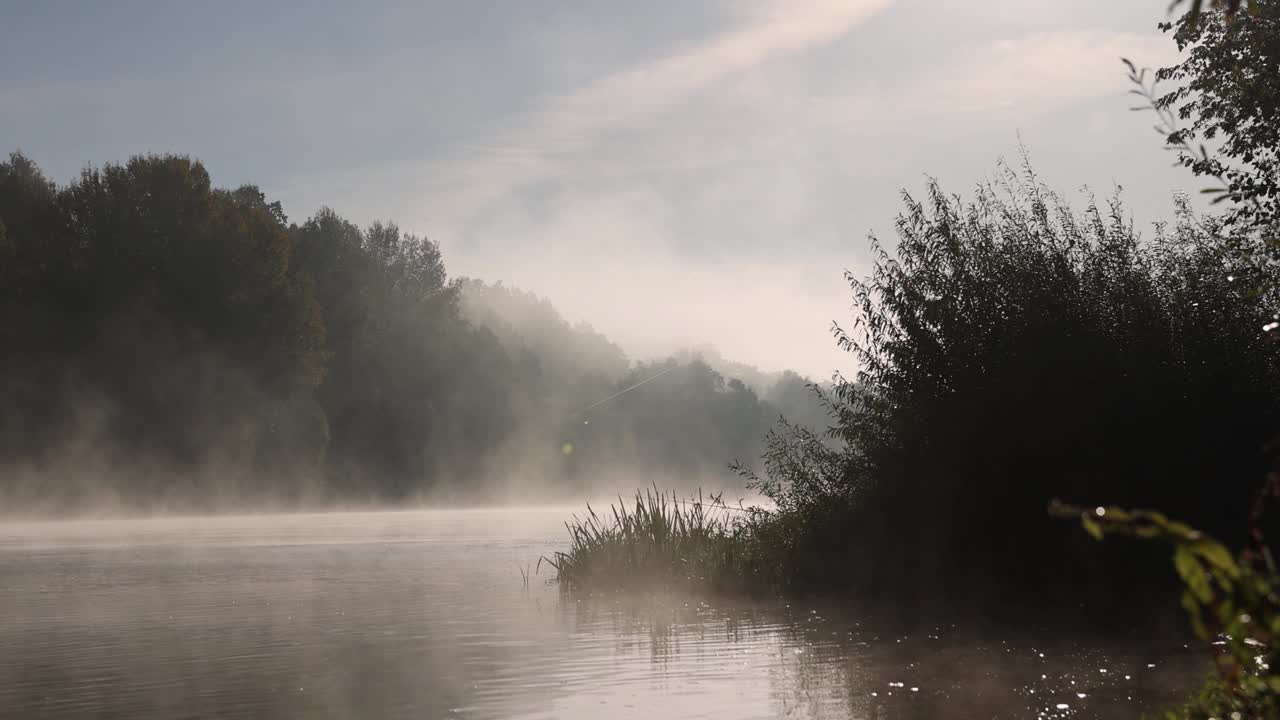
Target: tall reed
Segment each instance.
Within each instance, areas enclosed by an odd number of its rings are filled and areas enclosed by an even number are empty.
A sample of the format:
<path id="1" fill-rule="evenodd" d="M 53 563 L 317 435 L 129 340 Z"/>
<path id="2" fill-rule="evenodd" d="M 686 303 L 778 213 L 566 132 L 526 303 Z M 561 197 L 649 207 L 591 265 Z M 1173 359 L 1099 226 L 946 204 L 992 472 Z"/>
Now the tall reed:
<path id="1" fill-rule="evenodd" d="M 556 579 L 565 590 L 668 588 L 685 584 L 715 589 L 739 588 L 750 585 L 752 576 L 751 527 L 760 510 L 727 506 L 719 495 L 704 497 L 701 492 L 686 500 L 653 487 L 636 493 L 632 502 L 620 499 L 603 514 L 588 505 L 586 515 L 565 523 L 571 540 L 569 549 L 541 559 L 557 571 Z"/>

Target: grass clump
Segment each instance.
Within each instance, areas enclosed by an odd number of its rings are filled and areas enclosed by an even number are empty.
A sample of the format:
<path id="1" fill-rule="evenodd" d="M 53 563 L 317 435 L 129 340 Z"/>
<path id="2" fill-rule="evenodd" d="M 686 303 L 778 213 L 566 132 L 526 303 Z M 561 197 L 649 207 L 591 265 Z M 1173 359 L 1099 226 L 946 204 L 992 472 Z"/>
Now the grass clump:
<path id="1" fill-rule="evenodd" d="M 571 537 L 570 549 L 539 559 L 556 570 L 556 579 L 563 589 L 668 589 L 683 586 L 717 590 L 747 590 L 762 584 L 752 531 L 763 510 L 725 504 L 720 495 L 703 496 L 701 492 L 686 500 L 655 487 L 637 492 L 631 502 L 620 499 L 603 514 L 588 506 L 586 515 L 565 523 Z"/>

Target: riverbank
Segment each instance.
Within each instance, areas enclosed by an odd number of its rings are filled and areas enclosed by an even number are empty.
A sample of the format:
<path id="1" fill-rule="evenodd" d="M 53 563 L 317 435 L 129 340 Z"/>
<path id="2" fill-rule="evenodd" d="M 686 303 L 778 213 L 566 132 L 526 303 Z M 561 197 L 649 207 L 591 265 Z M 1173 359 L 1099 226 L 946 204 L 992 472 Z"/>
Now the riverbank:
<path id="1" fill-rule="evenodd" d="M 1085 568 L 1061 567 L 1061 580 L 1051 586 L 1018 586 L 975 574 L 962 567 L 938 568 L 924 564 L 892 568 L 870 563 L 876 548 L 856 548 L 848 543 L 859 536 L 848 524 L 859 521 L 856 511 L 829 506 L 820 512 L 726 504 L 719 496 L 698 494 L 685 496 L 651 487 L 603 508 L 592 505 L 566 523 L 570 546 L 541 560 L 554 569 L 556 582 L 566 591 L 585 593 L 666 590 L 700 593 L 828 599 L 849 597 L 909 622 L 914 618 L 962 617 L 968 620 L 990 619 L 1008 624 L 1022 617 L 1033 622 L 1048 612 L 1073 617 L 1096 628 L 1130 626 L 1186 628 L 1177 599 L 1177 580 L 1164 548 L 1133 543 L 1114 548 L 1130 565 L 1138 555 L 1152 570 L 1128 583 L 1080 583 Z M 1103 562 L 1108 554 L 1070 523 L 1062 523 L 1062 533 L 1079 535 L 1095 562 Z"/>
<path id="2" fill-rule="evenodd" d="M 905 572 L 880 585 L 859 581 L 863 570 L 857 565 L 828 564 L 825 577 L 796 575 L 795 558 L 818 557 L 830 561 L 830 547 L 815 555 L 811 543 L 823 533 L 802 524 L 813 515 L 726 506 L 716 497 L 684 500 L 656 489 L 636 493 L 633 504 L 620 503 L 602 514 L 594 510 L 566 524 L 572 538 L 570 548 L 547 559 L 567 593 L 678 591 L 792 595 L 824 586 L 830 607 L 849 607 L 851 603 L 910 632 L 948 625 L 953 618 L 970 627 L 996 627 L 1006 632 L 1066 624 L 1077 627 L 1080 635 L 1110 634 L 1142 628 L 1204 655 L 1206 667 L 1217 670 L 1196 694 L 1187 686 L 1188 705 L 1169 717 L 1212 717 L 1245 710 L 1248 717 L 1273 717 L 1280 680 L 1270 670 L 1280 659 L 1274 571 L 1256 567 L 1256 558 L 1246 552 L 1239 559 L 1211 537 L 1156 512 L 1054 505 L 1052 515 L 1084 524 L 1064 523 L 1099 540 L 1109 535 L 1141 539 L 1131 550 L 1146 552 L 1152 562 L 1162 550 L 1166 574 L 1184 582 L 1179 610 L 1166 585 L 1130 581 L 1100 584 L 1072 567 L 1060 568 L 1062 591 L 1045 596 L 1042 587 L 1022 588 L 981 578 L 964 578 L 963 567 L 936 575 L 932 586 L 918 582 L 919 575 Z M 1279 478 L 1267 487 L 1280 488 Z M 801 576 L 808 585 L 793 582 Z"/>

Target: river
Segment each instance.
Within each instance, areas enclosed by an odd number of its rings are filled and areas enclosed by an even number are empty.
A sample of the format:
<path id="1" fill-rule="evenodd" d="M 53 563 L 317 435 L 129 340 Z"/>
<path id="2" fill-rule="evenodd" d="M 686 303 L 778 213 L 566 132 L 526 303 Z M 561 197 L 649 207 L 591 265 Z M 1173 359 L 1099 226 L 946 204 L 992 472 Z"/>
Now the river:
<path id="1" fill-rule="evenodd" d="M 544 566 L 525 583 L 520 572 L 563 544 L 568 509 L 505 509 L 156 518 L 0 523 L 0 717 L 25 718 L 690 718 L 853 718 L 1134 717 L 1177 701 L 1206 667 L 1188 651 L 1132 641 L 1118 645 L 1058 635 L 1007 637 L 950 626 L 907 634 L 889 630 L 865 619 L 798 603 L 737 603 L 665 596 L 579 599 L 561 596 Z"/>

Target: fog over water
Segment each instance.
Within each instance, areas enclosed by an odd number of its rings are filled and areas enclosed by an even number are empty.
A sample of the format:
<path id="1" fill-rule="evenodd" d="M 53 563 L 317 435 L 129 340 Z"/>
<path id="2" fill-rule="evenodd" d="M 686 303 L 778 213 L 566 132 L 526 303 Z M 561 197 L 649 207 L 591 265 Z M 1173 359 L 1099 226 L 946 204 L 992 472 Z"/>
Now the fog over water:
<path id="1" fill-rule="evenodd" d="M 170 3 L 118 0 L 110 3 L 2 3 L 0 35 L 0 720 L 205 718 L 750 719 L 1118 718 L 1174 713 L 1234 719 L 1280 713 L 1280 437 L 1280 134 L 1280 0 L 615 0 Z"/>
<path id="2" fill-rule="evenodd" d="M 1110 640 L 951 626 L 910 629 L 797 601 L 756 603 L 661 595 L 570 598 L 548 583 L 546 565 L 524 585 L 520 571 L 563 544 L 562 522 L 571 507 L 494 510 L 373 512 L 16 523 L 0 526 L 0 705 L 0 716 L 18 718 L 327 717 L 588 718 L 611 717 L 720 718 L 1131 717 L 1179 699 L 1175 688 L 1201 675 L 1201 658 L 1159 639 L 1122 636 Z"/>

